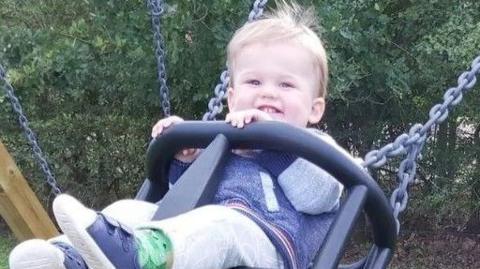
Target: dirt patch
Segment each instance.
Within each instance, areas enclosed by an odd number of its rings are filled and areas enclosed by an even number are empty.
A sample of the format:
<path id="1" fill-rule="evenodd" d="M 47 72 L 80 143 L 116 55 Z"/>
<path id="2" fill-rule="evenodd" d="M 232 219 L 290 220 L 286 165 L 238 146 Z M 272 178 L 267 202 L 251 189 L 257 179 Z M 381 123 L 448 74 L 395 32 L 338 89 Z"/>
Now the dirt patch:
<path id="1" fill-rule="evenodd" d="M 399 241 L 397 252 L 393 260 L 391 268 L 440 268 L 451 269 L 455 268 L 472 269 L 476 269 L 480 268 L 480 235 L 477 235 L 447 232 L 440 234 L 423 234 L 421 235 L 413 233 L 407 238 L 404 238 Z"/>
<path id="2" fill-rule="evenodd" d="M 420 234 L 413 232 L 406 235 L 405 234 L 400 237 L 393 259 L 389 268 L 392 269 L 445 269 L 480 269 L 480 234 L 467 234 L 450 232 L 432 233 L 426 233 Z M 359 239 L 357 235 L 356 241 L 350 245 L 343 263 L 352 262 L 367 254 L 369 246 L 365 239 Z"/>

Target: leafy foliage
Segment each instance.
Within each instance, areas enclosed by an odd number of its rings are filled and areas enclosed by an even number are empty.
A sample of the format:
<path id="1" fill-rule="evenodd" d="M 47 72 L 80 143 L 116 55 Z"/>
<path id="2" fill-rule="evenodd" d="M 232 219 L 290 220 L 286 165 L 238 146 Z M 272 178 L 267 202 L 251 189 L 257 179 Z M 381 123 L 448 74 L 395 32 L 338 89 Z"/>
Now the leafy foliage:
<path id="1" fill-rule="evenodd" d="M 144 153 L 151 125 L 161 116 L 150 20 L 145 2 L 140 0 L 114 1 L 4 0 L 0 13 L 0 61 L 7 67 L 9 79 L 15 87 L 43 147 L 47 153 L 63 188 L 96 206 L 102 206 L 114 199 L 133 195 L 144 175 Z M 315 6 L 322 25 L 321 32 L 329 53 L 331 79 L 327 112 L 321 128 L 328 130 L 343 145 L 361 157 L 370 150 L 391 141 L 416 122 L 425 122 L 431 105 L 441 102 L 444 89 L 455 85 L 459 71 L 467 68 L 480 49 L 480 2 L 463 0 L 455 2 L 443 0 L 430 1 L 358 0 L 306 0 L 299 3 Z M 162 24 L 167 50 L 168 81 L 175 113 L 190 119 L 199 119 L 206 109 L 206 104 L 225 62 L 224 48 L 235 29 L 245 22 L 252 1 L 204 1 L 169 1 Z M 477 89 L 467 95 L 465 104 L 451 113 L 450 119 L 437 129 L 421 162 L 416 200 L 411 216 L 435 208 L 441 211 L 443 219 L 462 217 L 457 221 L 464 224 L 478 210 L 480 142 L 478 136 L 480 112 L 476 103 L 480 95 Z M 29 154 L 4 96 L 0 96 L 0 135 L 35 188 L 45 201 L 50 200 L 49 191 Z M 387 189 L 393 188 L 394 163 L 375 174 Z"/>

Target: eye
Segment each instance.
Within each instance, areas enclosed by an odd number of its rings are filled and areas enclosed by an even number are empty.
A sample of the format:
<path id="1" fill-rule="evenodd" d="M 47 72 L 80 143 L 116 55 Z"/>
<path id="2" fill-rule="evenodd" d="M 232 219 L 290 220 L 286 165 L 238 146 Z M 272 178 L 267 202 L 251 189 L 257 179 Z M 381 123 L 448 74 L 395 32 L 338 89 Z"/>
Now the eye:
<path id="1" fill-rule="evenodd" d="M 262 83 L 258 80 L 256 79 L 250 79 L 246 81 L 246 83 L 254 86 L 258 86 Z"/>
<path id="2" fill-rule="evenodd" d="M 280 87 L 285 88 L 295 88 L 295 85 L 293 83 L 289 82 L 281 82 L 280 85 Z"/>

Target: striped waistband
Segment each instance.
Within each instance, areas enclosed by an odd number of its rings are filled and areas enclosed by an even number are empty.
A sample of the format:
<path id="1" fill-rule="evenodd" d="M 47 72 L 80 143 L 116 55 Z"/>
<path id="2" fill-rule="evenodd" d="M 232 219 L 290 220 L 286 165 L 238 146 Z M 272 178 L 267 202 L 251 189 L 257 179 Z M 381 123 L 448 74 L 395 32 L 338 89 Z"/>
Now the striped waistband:
<path id="1" fill-rule="evenodd" d="M 227 201 L 224 205 L 230 208 L 237 210 L 253 220 L 255 222 L 268 234 L 274 237 L 279 244 L 283 247 L 285 251 L 288 268 L 293 269 L 299 269 L 298 261 L 294 246 L 292 241 L 289 237 L 286 232 L 270 223 L 265 220 L 255 212 L 244 202 L 236 199 L 234 200 Z"/>

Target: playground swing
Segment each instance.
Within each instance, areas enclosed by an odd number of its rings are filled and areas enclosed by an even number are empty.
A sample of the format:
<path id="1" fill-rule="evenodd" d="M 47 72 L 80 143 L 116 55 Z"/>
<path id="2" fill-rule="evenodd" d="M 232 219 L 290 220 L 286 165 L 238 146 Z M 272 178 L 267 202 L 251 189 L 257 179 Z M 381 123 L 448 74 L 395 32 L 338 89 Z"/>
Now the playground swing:
<path id="1" fill-rule="evenodd" d="M 219 182 L 219 175 L 227 152 L 234 148 L 257 149 L 273 149 L 292 153 L 304 158 L 321 167 L 345 185 L 347 194 L 320 250 L 317 254 L 312 267 L 317 269 L 342 268 L 386 268 L 391 260 L 400 226 L 399 214 L 405 210 L 408 202 L 408 186 L 413 182 L 416 171 L 416 161 L 432 129 L 446 119 L 451 108 L 459 103 L 463 97 L 476 83 L 476 76 L 480 71 L 480 55 L 472 63 L 470 70 L 459 76 L 457 86 L 447 90 L 443 97 L 443 103 L 435 105 L 429 113 L 429 120 L 424 124 L 415 124 L 411 129 L 380 149 L 369 152 L 360 166 L 332 145 L 305 131 L 277 122 L 261 122 L 250 125 L 241 131 L 221 122 L 185 122 L 174 126 L 150 144 L 147 153 L 147 177 L 135 198 L 152 202 L 163 201 L 154 216 L 155 220 L 171 217 L 209 203 L 212 199 Z M 354 225 L 362 210 L 366 212 L 372 225 L 373 235 L 373 245 L 365 257 L 350 265 L 339 265 Z M 163 38 L 160 32 L 160 17 L 163 12 L 163 0 L 149 0 L 154 31 L 162 107 L 165 115 L 170 115 L 170 107 L 164 61 Z M 6 81 L 4 69 L 0 65 L 0 77 L 14 111 L 18 114 L 20 124 L 25 131 L 26 135 L 54 193 L 61 193 L 39 146 L 10 84 Z M 405 159 L 401 162 L 397 176 L 399 184 L 389 201 L 374 179 L 363 168 L 378 168 L 385 164 L 389 158 L 406 154 Z M 168 166 L 176 151 L 185 148 L 206 148 L 169 191 L 167 178 Z M 213 120 L 222 110 L 222 102 L 228 82 L 228 74 L 224 71 L 221 76 L 221 82 L 215 89 L 216 96 L 208 103 L 209 111 L 204 115 L 203 120 Z M 261 16 L 267 0 L 255 0 L 248 20 L 254 20 Z"/>

